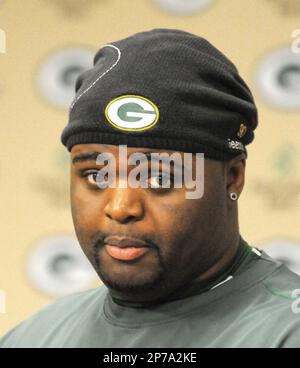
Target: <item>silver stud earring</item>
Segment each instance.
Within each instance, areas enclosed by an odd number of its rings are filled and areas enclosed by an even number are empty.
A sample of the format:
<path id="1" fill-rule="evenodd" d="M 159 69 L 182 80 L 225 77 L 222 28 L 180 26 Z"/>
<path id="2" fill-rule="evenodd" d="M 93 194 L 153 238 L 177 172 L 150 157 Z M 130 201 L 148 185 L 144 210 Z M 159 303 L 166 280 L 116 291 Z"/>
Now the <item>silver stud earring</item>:
<path id="1" fill-rule="evenodd" d="M 235 201 L 239 198 L 238 197 L 237 193 L 233 192 L 231 192 L 230 195 L 229 194 L 231 200 Z"/>

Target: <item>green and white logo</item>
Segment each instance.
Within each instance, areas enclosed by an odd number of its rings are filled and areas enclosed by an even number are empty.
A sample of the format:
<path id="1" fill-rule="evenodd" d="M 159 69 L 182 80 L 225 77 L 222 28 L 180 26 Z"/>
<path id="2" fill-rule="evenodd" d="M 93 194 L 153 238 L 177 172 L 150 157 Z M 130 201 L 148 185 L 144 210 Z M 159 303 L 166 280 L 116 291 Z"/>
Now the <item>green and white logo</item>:
<path id="1" fill-rule="evenodd" d="M 146 130 L 152 127 L 157 123 L 159 116 L 159 111 L 156 105 L 145 97 L 134 95 L 124 95 L 113 100 L 109 102 L 105 110 L 105 115 L 109 123 L 113 125 L 116 128 L 127 131 L 141 131 Z"/>

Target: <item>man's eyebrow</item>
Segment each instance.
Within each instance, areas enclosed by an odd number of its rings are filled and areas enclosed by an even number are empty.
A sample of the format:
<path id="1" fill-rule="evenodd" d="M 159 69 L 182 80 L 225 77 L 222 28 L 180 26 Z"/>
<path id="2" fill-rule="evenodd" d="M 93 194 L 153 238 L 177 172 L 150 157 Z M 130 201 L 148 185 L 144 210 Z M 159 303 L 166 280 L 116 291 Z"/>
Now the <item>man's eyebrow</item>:
<path id="1" fill-rule="evenodd" d="M 99 155 L 104 153 L 95 151 L 93 152 L 87 153 L 83 153 L 76 156 L 72 159 L 72 164 L 83 162 L 92 161 L 96 162 L 97 158 Z M 178 163 L 177 163 L 175 159 L 175 166 L 173 160 L 169 161 L 169 158 L 164 156 L 157 155 L 151 156 L 152 153 L 160 154 L 158 153 L 160 152 L 138 152 L 136 153 L 141 153 L 145 155 L 147 160 L 147 161 L 151 162 L 152 161 L 159 162 L 167 164 L 170 162 L 172 167 L 174 166 L 176 167 Z M 181 166 L 179 163 L 179 168 L 183 168 L 183 165 L 180 159 Z"/>
<path id="2" fill-rule="evenodd" d="M 156 162 L 164 164 L 170 164 L 170 166 L 175 168 L 176 166 L 178 169 L 182 169 L 184 167 L 181 156 L 180 157 L 180 164 L 175 158 L 175 161 L 170 159 L 171 158 L 161 155 L 163 156 L 158 155 L 161 153 L 159 152 L 146 152 L 148 153 L 144 153 L 148 161 Z M 159 154 L 151 156 L 152 153 Z"/>
<path id="3" fill-rule="evenodd" d="M 92 152 L 88 153 L 83 153 L 76 156 L 72 159 L 72 162 L 73 164 L 81 162 L 92 161 L 96 161 L 99 154 L 103 153 L 101 152 Z"/>

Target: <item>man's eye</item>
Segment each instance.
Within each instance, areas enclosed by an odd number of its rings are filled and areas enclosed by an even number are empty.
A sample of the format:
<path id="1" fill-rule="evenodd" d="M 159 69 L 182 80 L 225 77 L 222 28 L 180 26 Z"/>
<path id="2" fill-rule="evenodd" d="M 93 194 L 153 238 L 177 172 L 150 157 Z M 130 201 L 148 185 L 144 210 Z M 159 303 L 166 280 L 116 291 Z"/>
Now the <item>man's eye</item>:
<path id="1" fill-rule="evenodd" d="M 172 187 L 174 183 L 174 179 L 172 174 L 168 175 L 169 174 L 159 174 L 157 173 L 148 178 L 147 181 L 148 187 L 152 188 L 153 189 L 163 189 L 172 188 Z M 99 175 L 97 178 L 99 171 L 90 171 L 82 173 L 82 176 L 88 183 L 101 189 L 101 185 L 102 186 L 106 188 L 107 186 L 108 180 L 108 176 L 106 173 L 105 177 L 100 180 Z"/>
<path id="2" fill-rule="evenodd" d="M 108 181 L 106 179 L 103 183 L 103 181 L 100 182 L 99 178 L 97 178 L 98 171 L 91 171 L 83 174 L 83 176 L 87 181 L 90 184 L 97 186 L 103 184 L 104 184 Z M 107 174 L 105 177 L 107 178 Z"/>
<path id="3" fill-rule="evenodd" d="M 152 175 L 148 180 L 149 186 L 152 188 L 171 188 L 173 184 L 173 180 L 171 175 Z"/>

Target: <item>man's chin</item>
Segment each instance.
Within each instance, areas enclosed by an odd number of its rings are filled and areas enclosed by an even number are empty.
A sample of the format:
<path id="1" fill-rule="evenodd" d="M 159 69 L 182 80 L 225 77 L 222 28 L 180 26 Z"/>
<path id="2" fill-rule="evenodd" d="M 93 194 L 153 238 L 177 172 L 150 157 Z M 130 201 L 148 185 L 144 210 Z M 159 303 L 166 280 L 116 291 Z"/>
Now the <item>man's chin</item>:
<path id="1" fill-rule="evenodd" d="M 126 275 L 108 275 L 103 272 L 97 271 L 98 275 L 101 280 L 105 285 L 108 288 L 118 292 L 130 295 L 138 295 L 142 293 L 150 293 L 158 289 L 161 282 L 161 277 L 157 276 L 158 277 L 153 277 L 147 278 L 143 275 L 139 275 L 136 277 L 126 277 Z"/>

